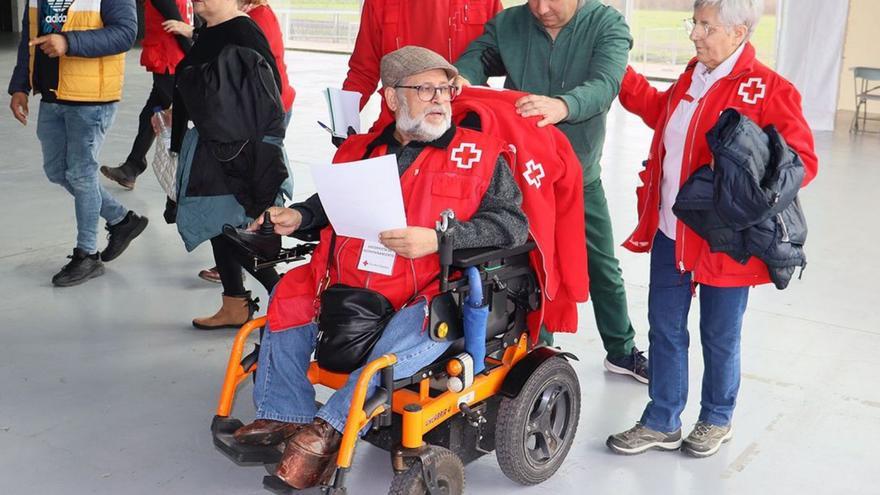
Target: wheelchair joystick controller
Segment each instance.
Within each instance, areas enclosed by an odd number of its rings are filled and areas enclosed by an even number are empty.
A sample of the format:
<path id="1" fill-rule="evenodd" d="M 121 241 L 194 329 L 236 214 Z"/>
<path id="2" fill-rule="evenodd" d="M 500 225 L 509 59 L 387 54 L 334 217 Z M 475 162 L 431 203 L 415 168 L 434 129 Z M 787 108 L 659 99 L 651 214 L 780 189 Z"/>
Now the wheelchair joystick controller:
<path id="1" fill-rule="evenodd" d="M 259 235 L 274 235 L 274 224 L 271 220 L 271 216 L 269 211 L 265 211 L 263 215 L 263 222 L 259 230 Z"/>

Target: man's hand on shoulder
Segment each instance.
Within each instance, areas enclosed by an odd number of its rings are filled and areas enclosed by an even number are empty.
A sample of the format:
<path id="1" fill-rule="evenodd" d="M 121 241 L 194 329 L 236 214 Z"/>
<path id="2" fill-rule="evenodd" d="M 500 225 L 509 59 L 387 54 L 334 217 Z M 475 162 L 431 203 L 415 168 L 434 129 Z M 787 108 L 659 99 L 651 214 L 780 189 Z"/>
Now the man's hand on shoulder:
<path id="1" fill-rule="evenodd" d="M 29 112 L 28 107 L 28 94 L 24 92 L 15 92 L 11 95 L 10 108 L 15 118 L 23 125 L 27 125 L 27 120 Z"/>
<path id="2" fill-rule="evenodd" d="M 31 46 L 39 47 L 49 58 L 56 58 L 65 55 L 68 49 L 68 44 L 67 39 L 64 35 L 58 34 L 49 34 L 41 36 L 35 38 L 28 43 Z"/>
<path id="3" fill-rule="evenodd" d="M 270 214 L 270 218 L 274 226 L 274 233 L 281 235 L 289 235 L 298 229 L 302 222 L 302 215 L 297 209 L 274 206 L 265 210 Z M 263 215 L 261 215 L 248 226 L 247 230 L 252 231 L 257 231 L 263 223 Z"/>
<path id="4" fill-rule="evenodd" d="M 409 227 L 402 229 L 397 229 L 386 231 L 380 233 L 379 240 L 381 244 L 398 254 L 407 258 L 416 259 L 437 252 L 438 248 L 437 234 L 433 229 L 422 227 Z"/>
<path id="5" fill-rule="evenodd" d="M 537 123 L 537 127 L 544 127 L 548 125 L 559 123 L 567 118 L 569 113 L 567 104 L 563 100 L 559 98 L 536 95 L 526 95 L 515 102 L 517 113 L 523 117 L 530 117 L 539 115 L 544 118 Z"/>

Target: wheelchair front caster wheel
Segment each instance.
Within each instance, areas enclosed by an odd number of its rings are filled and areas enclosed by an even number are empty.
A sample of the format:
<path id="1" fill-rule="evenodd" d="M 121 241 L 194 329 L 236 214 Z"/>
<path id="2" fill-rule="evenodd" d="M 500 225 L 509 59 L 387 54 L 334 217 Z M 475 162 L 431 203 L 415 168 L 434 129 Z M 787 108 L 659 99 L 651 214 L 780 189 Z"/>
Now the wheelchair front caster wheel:
<path id="1" fill-rule="evenodd" d="M 459 457 L 449 450 L 438 446 L 429 446 L 431 452 L 426 456 L 422 456 L 422 459 L 428 459 L 427 465 L 423 465 L 423 460 L 416 460 L 408 470 L 394 476 L 389 493 L 389 495 L 425 495 L 429 494 L 460 495 L 464 493 L 465 480 L 464 475 L 464 467 Z"/>

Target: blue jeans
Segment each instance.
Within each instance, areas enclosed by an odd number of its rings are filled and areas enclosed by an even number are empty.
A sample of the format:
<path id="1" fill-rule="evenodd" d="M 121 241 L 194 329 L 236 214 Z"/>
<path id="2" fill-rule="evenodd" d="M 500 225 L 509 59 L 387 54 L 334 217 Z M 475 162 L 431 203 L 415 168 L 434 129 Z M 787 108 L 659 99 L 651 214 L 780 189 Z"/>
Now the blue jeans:
<path id="1" fill-rule="evenodd" d="M 686 405 L 688 390 L 688 349 L 690 337 L 687 327 L 688 315 L 692 298 L 691 273 L 680 273 L 675 266 L 675 242 L 658 230 L 651 254 L 649 301 L 649 401 L 640 422 L 655 431 L 672 432 L 681 428 L 680 416 Z M 699 419 L 714 425 L 725 426 L 730 424 L 740 383 L 740 340 L 743 315 L 747 304 L 749 287 L 724 288 L 700 285 L 700 335 L 703 352 L 704 368 Z"/>
<path id="2" fill-rule="evenodd" d="M 333 393 L 327 402 L 319 411 L 315 406 L 315 389 L 306 376 L 317 337 L 317 324 L 312 323 L 278 332 L 265 331 L 261 345 L 256 380 L 253 394 L 257 418 L 294 423 L 310 423 L 316 416 L 322 419 L 343 433 L 355 387 L 361 368 L 352 373 L 344 386 Z M 434 342 L 423 328 L 427 303 L 421 302 L 400 310 L 392 317 L 369 356 L 368 362 L 385 354 L 393 353 L 398 357 L 394 368 L 394 379 L 407 377 L 434 361 L 447 350 L 450 342 Z M 371 397 L 379 383 L 378 373 L 370 383 L 366 397 Z"/>
<path id="3" fill-rule="evenodd" d="M 90 254 L 97 252 L 98 218 L 103 217 L 110 226 L 124 219 L 128 210 L 104 189 L 98 179 L 98 157 L 106 132 L 112 123 L 115 115 L 117 103 L 79 106 L 40 102 L 37 133 L 42 148 L 45 173 L 50 182 L 63 186 L 74 198 L 75 214 L 77 225 L 77 247 Z"/>

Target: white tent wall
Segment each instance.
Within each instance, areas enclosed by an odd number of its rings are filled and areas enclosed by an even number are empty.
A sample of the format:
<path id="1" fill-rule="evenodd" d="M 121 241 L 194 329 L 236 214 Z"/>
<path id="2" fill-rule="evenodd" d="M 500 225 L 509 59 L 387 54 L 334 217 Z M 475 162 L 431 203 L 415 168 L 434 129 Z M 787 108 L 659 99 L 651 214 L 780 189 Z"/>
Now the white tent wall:
<path id="1" fill-rule="evenodd" d="M 840 80 L 840 89 L 839 110 L 855 111 L 854 85 L 852 67 L 859 66 L 880 67 L 880 51 L 877 39 L 878 19 L 880 19 L 880 3 L 876 0 L 851 0 L 849 10 L 845 44 L 843 50 L 843 63 Z M 868 109 L 873 113 L 877 112 L 879 106 L 875 104 Z"/>
<path id="2" fill-rule="evenodd" d="M 838 92 L 849 0 L 788 0 L 780 3 L 777 51 L 777 71 L 792 82 L 801 93 L 805 117 L 813 130 L 833 130 L 838 100 Z"/>

